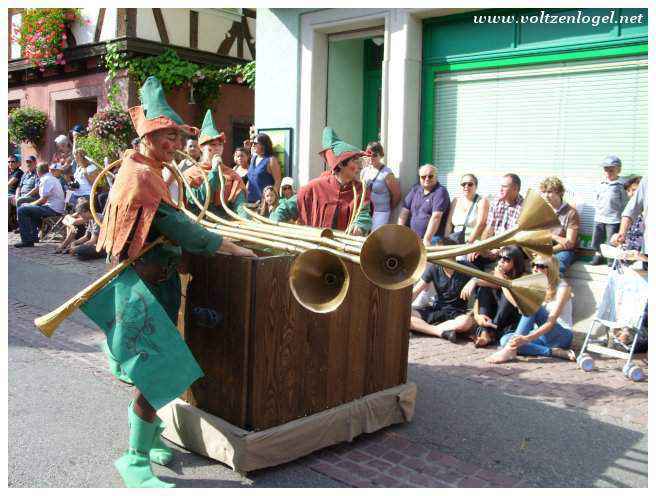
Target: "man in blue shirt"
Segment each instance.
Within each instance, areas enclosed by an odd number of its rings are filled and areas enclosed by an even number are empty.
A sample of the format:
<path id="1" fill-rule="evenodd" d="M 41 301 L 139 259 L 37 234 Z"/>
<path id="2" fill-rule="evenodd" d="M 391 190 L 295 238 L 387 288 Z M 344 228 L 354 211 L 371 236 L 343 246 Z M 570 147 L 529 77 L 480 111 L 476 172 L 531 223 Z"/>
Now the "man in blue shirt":
<path id="1" fill-rule="evenodd" d="M 437 169 L 434 165 L 426 164 L 419 169 L 419 182 L 409 191 L 404 200 L 398 220 L 398 225 L 408 225 L 423 241 L 426 246 L 431 245 L 434 236 L 443 237 L 450 206 L 450 200 L 448 192 L 445 187 L 441 185 L 437 179 Z"/>

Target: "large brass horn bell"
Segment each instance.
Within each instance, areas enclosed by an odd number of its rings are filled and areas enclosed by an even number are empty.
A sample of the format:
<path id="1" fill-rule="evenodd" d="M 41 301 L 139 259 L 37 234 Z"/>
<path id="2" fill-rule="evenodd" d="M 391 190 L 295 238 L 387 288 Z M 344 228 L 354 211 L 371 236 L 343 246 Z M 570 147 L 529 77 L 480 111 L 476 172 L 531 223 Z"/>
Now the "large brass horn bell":
<path id="1" fill-rule="evenodd" d="M 424 270 L 426 262 L 426 249 L 414 231 L 404 226 L 388 224 L 381 227 L 368 236 L 361 249 L 360 260 L 361 266 L 365 275 L 372 283 L 389 290 L 401 289 L 414 283 Z"/>
<path id="2" fill-rule="evenodd" d="M 290 288 L 298 303 L 309 310 L 318 313 L 328 313 L 334 311 L 345 299 L 350 283 L 350 277 L 346 267 L 339 257 L 320 249 L 310 249 L 298 255 L 292 264 L 290 271 Z"/>

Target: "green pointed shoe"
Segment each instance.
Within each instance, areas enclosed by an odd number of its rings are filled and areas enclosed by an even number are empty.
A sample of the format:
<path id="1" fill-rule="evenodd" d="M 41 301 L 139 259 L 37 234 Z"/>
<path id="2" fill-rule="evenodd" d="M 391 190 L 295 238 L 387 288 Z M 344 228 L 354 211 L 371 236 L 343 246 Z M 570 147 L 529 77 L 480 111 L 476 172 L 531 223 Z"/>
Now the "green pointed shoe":
<path id="1" fill-rule="evenodd" d="M 105 353 L 108 359 L 110 371 L 117 379 L 127 384 L 133 385 L 133 381 L 124 373 L 120 366 L 120 363 L 114 358 L 106 342 L 102 342 L 101 348 Z"/>
<path id="2" fill-rule="evenodd" d="M 162 421 L 159 417 L 156 417 L 155 422 L 157 426 L 152 446 L 149 453 L 150 461 L 159 465 L 166 466 L 173 460 L 174 456 L 173 452 L 164 442 L 161 437 L 161 435 L 164 430 L 164 425 Z"/>
<path id="3" fill-rule="evenodd" d="M 130 427 L 129 448 L 119 459 L 113 463 L 121 476 L 126 487 L 131 488 L 174 488 L 175 484 L 167 483 L 157 478 L 152 471 L 148 454 L 152 447 L 155 434 L 158 430 L 158 424 L 155 422 L 150 423 L 145 421 L 135 414 L 131 407 L 129 410 L 129 423 Z"/>

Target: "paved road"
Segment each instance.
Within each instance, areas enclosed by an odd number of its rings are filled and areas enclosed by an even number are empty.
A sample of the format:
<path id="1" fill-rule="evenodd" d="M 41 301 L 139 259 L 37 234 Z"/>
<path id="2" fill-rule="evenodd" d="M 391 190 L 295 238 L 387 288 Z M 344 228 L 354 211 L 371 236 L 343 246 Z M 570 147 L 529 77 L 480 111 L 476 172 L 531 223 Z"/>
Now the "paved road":
<path id="1" fill-rule="evenodd" d="M 155 469 L 164 480 L 174 481 L 181 487 L 343 487 L 367 485 L 364 465 L 378 467 L 391 477 L 378 479 L 402 486 L 436 486 L 452 477 L 452 485 L 493 485 L 493 474 L 506 474 L 509 485 L 536 487 L 647 487 L 647 427 L 597 418 L 580 409 L 568 408 L 522 394 L 516 394 L 454 375 L 455 370 L 423 359 L 414 338 L 411 342 L 409 378 L 420 386 L 415 419 L 409 424 L 393 427 L 381 433 L 281 466 L 240 476 L 225 466 L 175 447 L 177 458 L 172 467 Z M 121 487 L 121 482 L 111 463 L 127 445 L 126 407 L 131 395 L 130 388 L 114 380 L 107 371 L 104 357 L 97 347 L 103 337 L 80 312 L 62 326 L 51 340 L 40 335 L 30 322 L 33 317 L 51 309 L 93 279 L 95 270 L 75 272 L 61 265 L 33 261 L 9 254 L 9 443 L 9 487 Z M 345 467 L 361 468 L 362 477 L 353 479 Z M 441 472 L 440 482 L 428 476 Z M 390 456 L 392 444 L 400 454 Z M 496 485 L 505 485 L 502 477 Z"/>

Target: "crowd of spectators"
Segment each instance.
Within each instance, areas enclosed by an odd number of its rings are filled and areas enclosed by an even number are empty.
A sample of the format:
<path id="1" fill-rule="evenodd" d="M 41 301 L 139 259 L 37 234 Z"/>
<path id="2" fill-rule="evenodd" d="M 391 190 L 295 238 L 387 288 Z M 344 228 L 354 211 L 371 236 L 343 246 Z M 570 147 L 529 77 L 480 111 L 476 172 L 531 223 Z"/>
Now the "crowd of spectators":
<path id="1" fill-rule="evenodd" d="M 545 302 L 533 316 L 522 316 L 509 293 L 496 285 L 438 265 L 430 264 L 413 290 L 413 307 L 410 330 L 454 341 L 466 336 L 478 347 L 500 344 L 500 349 L 488 359 L 493 363 L 505 362 L 519 355 L 539 355 L 571 359 L 573 294 L 563 277 L 576 258 L 581 222 L 577 209 L 565 200 L 565 186 L 557 176 L 544 178 L 539 186 L 540 192 L 560 220 L 560 225 L 551 229 L 554 257 L 532 257 L 516 245 L 456 256 L 456 262 L 492 272 L 499 277 L 510 280 L 524 276 L 528 270 L 546 274 L 549 284 Z M 385 154 L 381 143 L 371 141 L 361 162 L 360 179 L 371 200 L 372 232 L 386 224 L 397 223 L 413 230 L 425 245 L 472 244 L 516 227 L 524 203 L 520 177 L 512 172 L 501 176 L 497 198 L 491 199 L 478 192 L 479 181 L 474 173 L 466 173 L 460 178 L 458 192 L 450 192 L 438 181 L 438 168 L 430 163 L 418 168 L 418 181 L 402 198 L 400 182 L 384 161 Z M 100 228 L 92 218 L 89 201 L 92 185 L 100 170 L 75 143 L 75 136 L 85 131 L 77 125 L 68 136 L 62 135 L 55 138 L 55 151 L 49 163 L 37 163 L 36 156 L 27 156 L 22 169 L 19 156 L 11 155 L 8 160 L 9 227 L 21 233 L 19 248 L 34 246 L 39 240 L 38 232 L 43 220 L 52 217 L 60 219 L 64 231 L 63 238 L 54 253 L 76 255 L 81 261 L 105 256 L 94 249 Z M 643 254 L 636 268 L 645 269 L 647 248 L 644 233 L 647 215 L 647 180 L 639 177 L 621 179 L 621 159 L 610 155 L 602 161 L 603 176 L 595 191 L 595 206 L 592 266 L 604 263 L 599 247 L 604 243 L 622 244 Z M 297 203 L 294 179 L 283 175 L 269 136 L 260 132 L 232 151 L 232 173 L 239 176 L 245 183 L 248 205 L 267 218 L 275 209 L 293 209 Z M 177 165 L 183 173 L 202 158 L 198 141 L 190 136 L 181 146 L 189 158 L 181 158 Z M 169 174 L 166 178 L 173 198 L 178 199 L 177 184 Z M 96 209 L 100 213 L 108 192 L 101 189 Z M 136 151 L 140 146 L 138 138 L 131 145 Z M 399 213 L 396 220 L 391 217 L 398 205 Z"/>

